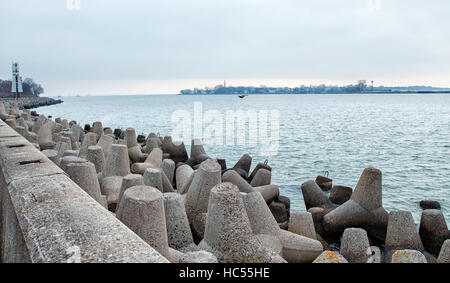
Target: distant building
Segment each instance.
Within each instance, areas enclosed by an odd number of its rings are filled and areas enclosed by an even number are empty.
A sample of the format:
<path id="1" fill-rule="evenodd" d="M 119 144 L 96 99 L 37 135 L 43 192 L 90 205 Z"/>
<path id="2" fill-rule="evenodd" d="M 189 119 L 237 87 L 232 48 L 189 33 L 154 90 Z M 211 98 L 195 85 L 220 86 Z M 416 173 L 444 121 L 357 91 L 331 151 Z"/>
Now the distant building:
<path id="1" fill-rule="evenodd" d="M 16 62 L 12 64 L 12 77 L 11 92 L 13 93 L 13 97 L 16 98 L 20 98 L 21 94 L 23 91 L 22 79 L 19 73 L 19 64 Z"/>

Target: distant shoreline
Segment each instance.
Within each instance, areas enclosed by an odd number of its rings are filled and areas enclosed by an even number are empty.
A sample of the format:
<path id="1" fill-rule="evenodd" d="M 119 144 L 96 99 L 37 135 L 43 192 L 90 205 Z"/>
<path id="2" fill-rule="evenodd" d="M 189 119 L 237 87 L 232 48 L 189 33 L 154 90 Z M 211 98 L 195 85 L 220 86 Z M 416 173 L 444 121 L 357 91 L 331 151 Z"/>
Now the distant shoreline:
<path id="1" fill-rule="evenodd" d="M 248 94 L 242 93 L 220 94 L 188 94 L 172 93 L 160 94 L 156 93 L 140 94 L 98 94 L 82 95 L 74 96 L 76 95 L 58 96 L 59 97 L 54 96 L 48 97 L 56 100 L 60 100 L 60 98 L 76 98 L 97 97 L 126 96 L 130 97 L 137 96 L 169 96 L 173 95 L 192 96 L 214 96 L 225 95 L 229 96 L 238 95 L 247 95 L 251 96 L 266 95 L 347 95 L 351 94 L 355 95 L 362 94 L 415 94 L 450 94 L 450 91 L 396 91 L 388 92 L 382 91 L 380 92 L 373 92 L 351 93 L 262 93 L 254 94 L 256 93 Z"/>
<path id="2" fill-rule="evenodd" d="M 192 94 L 180 93 L 176 95 L 191 96 L 203 96 L 226 95 L 247 95 L 251 96 L 264 95 L 331 95 L 354 94 L 450 94 L 450 91 L 393 91 L 389 92 L 383 91 L 379 91 L 381 92 L 371 92 L 349 93 L 252 93 L 248 94 L 244 93 L 231 93 L 227 94 L 223 93 L 217 93 L 202 94 L 200 93 Z"/>
<path id="3" fill-rule="evenodd" d="M 226 82 L 220 85 L 213 87 L 209 87 L 189 89 L 183 89 L 178 92 L 181 94 L 187 95 L 196 94 L 238 94 L 242 95 L 259 94 L 362 94 L 385 93 L 442 93 L 440 92 L 450 93 L 450 88 L 446 87 L 420 86 L 374 86 L 372 80 L 370 84 L 365 80 L 359 80 L 356 84 L 352 84 L 343 86 L 320 84 L 322 85 L 309 85 L 311 86 L 302 85 L 294 87 L 282 86 L 276 86 L 278 87 L 264 85 L 258 86 L 234 86 L 226 85 Z"/>

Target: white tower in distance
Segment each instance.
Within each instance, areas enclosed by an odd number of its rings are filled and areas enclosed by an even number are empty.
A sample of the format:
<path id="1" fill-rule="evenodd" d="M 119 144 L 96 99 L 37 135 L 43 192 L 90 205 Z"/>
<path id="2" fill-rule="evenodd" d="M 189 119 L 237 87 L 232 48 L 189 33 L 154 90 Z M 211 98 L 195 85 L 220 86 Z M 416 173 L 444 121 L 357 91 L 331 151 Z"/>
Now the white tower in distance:
<path id="1" fill-rule="evenodd" d="M 21 93 L 23 93 L 22 80 L 22 79 L 19 73 L 19 64 L 16 62 L 15 61 L 12 65 L 12 83 L 11 92 L 13 93 L 13 97 L 16 98 L 20 98 Z"/>

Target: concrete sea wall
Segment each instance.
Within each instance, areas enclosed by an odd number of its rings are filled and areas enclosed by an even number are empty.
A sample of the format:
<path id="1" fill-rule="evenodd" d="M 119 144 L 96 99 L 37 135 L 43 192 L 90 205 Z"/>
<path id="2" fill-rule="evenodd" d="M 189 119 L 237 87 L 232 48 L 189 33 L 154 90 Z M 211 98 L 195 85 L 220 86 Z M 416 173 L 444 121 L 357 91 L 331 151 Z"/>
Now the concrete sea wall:
<path id="1" fill-rule="evenodd" d="M 165 258 L 123 224 L 112 214 L 105 209 L 77 185 L 57 166 L 25 139 L 0 119 L 0 163 L 1 167 L 0 178 L 0 262 L 168 262 Z"/>

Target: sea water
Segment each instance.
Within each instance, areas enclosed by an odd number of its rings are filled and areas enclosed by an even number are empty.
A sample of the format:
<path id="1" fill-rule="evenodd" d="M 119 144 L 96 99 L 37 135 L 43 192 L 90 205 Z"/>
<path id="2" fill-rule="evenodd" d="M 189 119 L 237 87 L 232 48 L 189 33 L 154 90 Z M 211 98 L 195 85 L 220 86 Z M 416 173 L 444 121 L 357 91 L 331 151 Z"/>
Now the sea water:
<path id="1" fill-rule="evenodd" d="M 104 127 L 121 128 L 134 127 L 137 133 L 147 135 L 152 132 L 170 136 L 178 123 L 171 122 L 175 111 L 191 112 L 191 126 L 194 127 L 194 105 L 200 105 L 203 114 L 213 109 L 225 122 L 227 111 L 267 111 L 270 119 L 270 111 L 278 111 L 277 152 L 269 154 L 260 151 L 260 145 L 248 142 L 229 144 L 224 140 L 222 145 L 204 143 L 208 156 L 225 159 L 230 168 L 246 152 L 253 157 L 252 169 L 257 163 L 268 159 L 268 163 L 272 168 L 272 183 L 280 186 L 281 194 L 291 198 L 291 210 L 306 210 L 300 187 L 302 183 L 328 171 L 334 185 L 342 185 L 354 188 L 364 167 L 377 167 L 383 172 L 383 205 L 388 210 L 407 210 L 412 212 L 416 223 L 420 220 L 421 209 L 418 204 L 420 200 L 427 199 L 440 201 L 447 223 L 450 219 L 450 94 L 339 94 L 315 95 L 251 95 L 242 99 L 234 95 L 211 95 L 191 96 L 169 95 L 97 96 L 63 97 L 64 103 L 37 109 L 39 113 L 76 121 L 82 125 L 96 121 L 102 121 Z M 225 126 L 216 121 L 213 125 L 224 131 Z M 184 143 L 189 143 L 191 137 L 187 137 Z M 206 123 L 202 127 L 212 126 Z"/>

